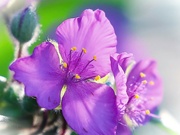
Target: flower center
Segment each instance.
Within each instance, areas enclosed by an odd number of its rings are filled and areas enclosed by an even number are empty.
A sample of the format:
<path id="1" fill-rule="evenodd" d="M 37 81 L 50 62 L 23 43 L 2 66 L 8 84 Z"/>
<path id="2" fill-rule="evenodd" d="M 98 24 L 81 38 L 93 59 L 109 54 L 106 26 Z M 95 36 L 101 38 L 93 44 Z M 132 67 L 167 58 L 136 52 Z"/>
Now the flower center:
<path id="1" fill-rule="evenodd" d="M 72 47 L 70 50 L 69 54 L 66 56 L 67 60 L 62 62 L 60 66 L 63 71 L 66 75 L 66 80 L 65 78 L 66 83 L 71 82 L 78 82 L 87 80 L 92 79 L 96 80 L 96 81 L 100 79 L 100 76 L 98 75 L 96 75 L 94 65 L 97 60 L 97 56 L 94 55 L 89 61 L 88 57 L 88 53 L 86 49 L 84 48 L 81 49 L 81 51 L 77 51 L 77 49 L 76 47 Z"/>
<path id="2" fill-rule="evenodd" d="M 147 115 L 151 115 L 150 111 L 146 105 L 147 102 L 152 102 L 152 100 L 147 98 L 146 95 L 149 89 L 150 91 L 151 89 L 151 88 L 155 83 L 152 81 L 148 81 L 147 82 L 146 77 L 149 77 L 144 73 L 142 72 L 138 75 L 140 76 L 136 79 L 138 80 L 133 83 L 135 84 L 131 84 L 129 88 L 130 93 L 129 94 L 129 99 L 126 105 L 125 113 L 123 117 L 125 118 L 123 118 L 126 123 L 126 124 L 130 123 L 130 128 L 132 128 L 132 129 L 140 125 L 144 120 L 146 116 Z M 151 98 L 153 98 L 152 96 Z"/>

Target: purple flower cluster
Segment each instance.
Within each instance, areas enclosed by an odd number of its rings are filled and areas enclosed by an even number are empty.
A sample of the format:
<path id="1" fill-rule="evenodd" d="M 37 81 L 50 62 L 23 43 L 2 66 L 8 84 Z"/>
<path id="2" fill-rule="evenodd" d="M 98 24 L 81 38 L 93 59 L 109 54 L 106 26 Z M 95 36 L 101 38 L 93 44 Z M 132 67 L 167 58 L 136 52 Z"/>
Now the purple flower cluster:
<path id="1" fill-rule="evenodd" d="M 104 12 L 100 10 L 93 11 L 89 9 L 84 11 L 80 17 L 69 19 L 60 24 L 57 29 L 56 32 L 58 39 L 58 43 L 50 41 L 44 42 L 35 48 L 33 54 L 30 56 L 18 59 L 10 65 L 10 70 L 15 72 L 14 77 L 16 80 L 23 83 L 25 87 L 25 94 L 28 96 L 35 97 L 40 107 L 51 110 L 60 107 L 62 110 L 63 115 L 69 126 L 79 134 L 82 135 L 103 135 L 124 134 L 122 132 L 131 133 L 131 129 L 137 126 L 142 125 L 151 114 L 151 110 L 158 106 L 162 98 L 161 81 L 156 71 L 156 63 L 151 60 L 140 61 L 132 67 L 131 61 L 132 62 L 131 54 L 124 53 L 120 54 L 116 54 L 116 46 L 117 42 L 115 33 L 113 28 L 109 21 L 106 17 Z M 115 90 L 99 81 L 102 78 L 111 72 L 112 70 L 115 80 L 116 86 Z"/>

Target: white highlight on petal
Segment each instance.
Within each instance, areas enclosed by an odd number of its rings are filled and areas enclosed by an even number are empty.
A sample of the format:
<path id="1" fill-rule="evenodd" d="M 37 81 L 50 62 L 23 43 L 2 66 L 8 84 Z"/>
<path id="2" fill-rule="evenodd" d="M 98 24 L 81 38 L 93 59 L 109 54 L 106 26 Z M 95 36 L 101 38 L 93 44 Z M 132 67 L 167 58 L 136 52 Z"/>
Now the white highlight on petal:
<path id="1" fill-rule="evenodd" d="M 57 42 L 53 40 L 49 40 L 49 42 L 53 44 L 58 55 L 60 63 L 64 62 L 63 61 L 63 60 L 60 53 L 58 46 L 58 43 Z"/>

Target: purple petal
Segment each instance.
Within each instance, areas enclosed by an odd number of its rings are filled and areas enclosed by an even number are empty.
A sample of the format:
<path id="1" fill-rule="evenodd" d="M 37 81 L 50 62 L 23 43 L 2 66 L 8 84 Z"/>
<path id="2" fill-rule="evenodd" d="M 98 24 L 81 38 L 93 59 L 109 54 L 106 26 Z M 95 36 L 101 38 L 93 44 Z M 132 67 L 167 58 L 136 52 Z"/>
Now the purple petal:
<path id="1" fill-rule="evenodd" d="M 116 135 L 132 135 L 132 133 L 130 129 L 126 126 L 124 126 L 120 124 L 118 124 L 117 129 Z"/>
<path id="2" fill-rule="evenodd" d="M 64 95 L 62 101 L 62 111 L 65 118 L 70 127 L 75 130 L 78 134 L 83 135 L 81 134 L 91 135 L 110 134 L 108 135 L 114 134 L 115 127 L 117 122 L 116 121 L 117 110 L 116 106 L 115 97 L 114 93 L 112 89 L 106 85 L 99 84 L 91 82 L 79 82 L 81 83 L 72 84 L 67 86 L 67 90 Z"/>
<path id="3" fill-rule="evenodd" d="M 80 17 L 66 20 L 58 27 L 56 33 L 58 37 L 59 43 L 65 48 L 66 52 L 65 51 L 66 57 L 68 57 L 71 47 L 77 46 L 77 52 L 81 52 L 82 48 L 84 48 L 87 50 L 87 54 L 86 54 L 82 57 L 86 59 L 87 60 L 92 60 L 93 56 L 97 56 L 97 61 L 94 62 L 93 65 L 96 70 L 97 74 L 101 75 L 102 76 L 106 74 L 110 71 L 110 66 L 108 66 L 110 63 L 109 56 L 115 52 L 116 50 L 116 46 L 117 42 L 115 33 L 113 28 L 109 21 L 106 17 L 104 12 L 101 10 L 97 10 L 93 11 L 89 9 L 84 11 Z"/>
<path id="4" fill-rule="evenodd" d="M 118 112 L 120 116 L 122 114 L 125 108 L 125 104 L 127 103 L 129 98 L 126 91 L 127 90 L 126 83 L 127 80 L 123 70 L 122 69 L 119 64 L 118 61 L 117 61 L 112 57 L 110 57 L 111 63 L 111 68 L 115 79 L 116 85 L 117 98 L 116 100 L 119 112 Z"/>
<path id="5" fill-rule="evenodd" d="M 131 63 L 132 61 L 133 63 L 134 57 L 133 59 L 133 54 L 124 52 L 120 53 L 119 55 L 119 53 L 115 53 L 112 55 L 111 56 L 117 61 L 118 61 L 119 64 L 123 70 L 125 72 L 127 68 Z"/>
<path id="6" fill-rule="evenodd" d="M 117 56 L 118 61 L 124 72 L 125 72 L 128 66 L 130 65 L 133 60 L 133 54 L 124 52 L 122 53 Z"/>
<path id="7" fill-rule="evenodd" d="M 14 62 L 10 65 L 10 70 L 14 71 L 15 73 L 14 78 L 25 85 L 25 94 L 28 96 L 32 96 L 37 98 L 37 101 L 40 106 L 48 109 L 52 109 L 58 106 L 60 102 L 60 91 L 63 85 L 63 76 L 59 68 L 59 59 L 56 51 L 54 47 L 51 43 L 47 42 L 42 43 L 42 44 L 35 48 L 33 53 L 31 56 L 19 59 Z"/>
<path id="8" fill-rule="evenodd" d="M 144 104 L 144 105 L 147 109 L 151 110 L 158 106 L 160 103 L 162 99 L 163 95 L 162 86 L 162 82 L 157 72 L 157 69 L 156 62 L 152 60 L 144 60 L 139 62 L 138 62 L 133 69 L 129 75 L 127 84 L 128 90 L 128 95 L 130 95 L 133 93 L 130 90 L 134 89 L 137 83 L 140 83 L 145 80 L 147 81 L 147 84 L 145 84 L 146 91 L 144 90 L 143 96 L 146 101 Z M 140 76 L 140 72 L 146 75 L 143 77 Z"/>

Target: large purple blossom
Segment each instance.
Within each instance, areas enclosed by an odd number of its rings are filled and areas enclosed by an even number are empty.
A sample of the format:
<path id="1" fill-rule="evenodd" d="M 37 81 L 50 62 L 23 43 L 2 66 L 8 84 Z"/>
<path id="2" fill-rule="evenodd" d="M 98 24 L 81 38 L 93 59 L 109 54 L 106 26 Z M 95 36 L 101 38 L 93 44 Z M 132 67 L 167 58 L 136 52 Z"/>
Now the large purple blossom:
<path id="1" fill-rule="evenodd" d="M 114 30 L 109 21 L 105 16 L 104 12 L 100 10 L 85 10 L 80 17 L 66 20 L 58 27 L 56 33 L 58 37 L 58 47 L 51 42 L 45 42 L 35 48 L 32 55 L 24 58 L 20 58 L 11 64 L 10 69 L 15 72 L 14 78 L 25 85 L 25 94 L 28 96 L 36 97 L 38 103 L 42 108 L 53 109 L 61 105 L 63 115 L 70 126 L 79 134 L 95 135 L 104 134 L 110 135 L 114 133 L 114 129 L 116 124 L 116 117 L 117 111 L 115 97 L 113 90 L 108 86 L 95 82 L 99 79 L 107 74 L 111 70 L 109 56 L 116 51 L 116 38 Z"/>
<path id="2" fill-rule="evenodd" d="M 132 66 L 133 59 L 132 58 L 132 54 L 123 53 L 121 54 L 116 54 L 112 57 L 111 58 L 111 65 L 113 74 L 115 78 L 116 86 L 117 98 L 116 100 L 118 108 L 118 120 L 117 135 L 127 135 L 133 133 L 130 131 L 137 127 L 144 124 L 148 119 L 149 116 L 156 117 L 155 115 L 151 113 L 160 103 L 162 99 L 162 85 L 161 80 L 157 72 L 156 62 L 153 60 L 142 60 L 138 62 L 134 65 Z"/>

